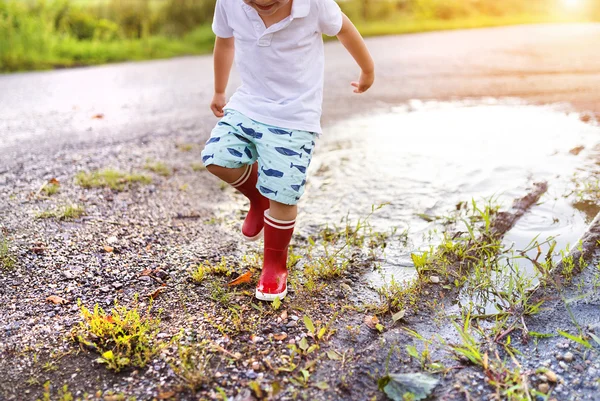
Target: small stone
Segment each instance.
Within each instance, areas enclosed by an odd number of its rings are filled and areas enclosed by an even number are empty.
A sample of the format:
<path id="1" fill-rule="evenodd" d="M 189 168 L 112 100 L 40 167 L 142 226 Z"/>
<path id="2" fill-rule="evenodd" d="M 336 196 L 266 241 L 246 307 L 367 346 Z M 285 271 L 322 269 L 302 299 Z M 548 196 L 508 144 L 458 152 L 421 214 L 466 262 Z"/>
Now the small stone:
<path id="1" fill-rule="evenodd" d="M 251 367 L 253 367 L 251 368 L 255 371 L 261 370 L 260 369 L 261 366 L 259 362 L 253 362 Z"/>
<path id="2" fill-rule="evenodd" d="M 296 321 L 300 318 L 299 317 L 295 315 L 291 315 L 290 318 L 295 321 Z"/>
<path id="3" fill-rule="evenodd" d="M 557 374 L 552 371 L 553 370 L 549 370 L 545 372 L 544 375 L 550 382 L 556 383 L 558 380 Z"/>
<path id="4" fill-rule="evenodd" d="M 563 357 L 564 361 L 566 361 L 568 363 L 572 362 L 574 359 L 574 354 L 570 352 L 566 352 Z"/>
<path id="5" fill-rule="evenodd" d="M 103 292 L 107 293 L 111 291 L 111 288 L 108 286 L 104 286 L 99 288 L 100 291 Z"/>
<path id="6" fill-rule="evenodd" d="M 541 383 L 538 387 L 538 389 L 541 393 L 546 394 L 549 392 L 550 388 L 549 384 L 545 383 Z"/>
<path id="7" fill-rule="evenodd" d="M 67 271 L 63 271 L 62 273 L 65 278 L 70 280 L 74 278 L 74 276 L 71 272 Z"/>
<path id="8" fill-rule="evenodd" d="M 118 242 L 118 238 L 116 236 L 112 236 L 108 238 L 107 241 L 108 244 L 113 244 L 117 242 Z"/>
<path id="9" fill-rule="evenodd" d="M 290 328 L 295 327 L 296 327 L 298 323 L 296 322 L 298 321 L 292 320 L 290 321 L 286 324 L 286 327 Z"/>
<path id="10" fill-rule="evenodd" d="M 558 365 L 559 365 L 560 368 L 566 371 L 567 369 L 568 371 L 568 366 L 564 361 L 560 361 Z"/>
<path id="11" fill-rule="evenodd" d="M 113 285 L 113 287 L 117 290 L 121 289 L 123 286 L 123 284 L 119 282 L 114 282 Z"/>
<path id="12" fill-rule="evenodd" d="M 257 378 L 257 375 L 255 371 L 253 370 L 249 370 L 246 372 L 246 376 L 247 378 L 252 380 Z"/>
<path id="13" fill-rule="evenodd" d="M 437 276 L 430 276 L 429 279 L 431 283 L 436 284 L 440 283 L 440 278 Z"/>
<path id="14" fill-rule="evenodd" d="M 157 338 L 162 339 L 167 338 L 169 335 L 166 333 L 159 333 L 157 336 Z"/>

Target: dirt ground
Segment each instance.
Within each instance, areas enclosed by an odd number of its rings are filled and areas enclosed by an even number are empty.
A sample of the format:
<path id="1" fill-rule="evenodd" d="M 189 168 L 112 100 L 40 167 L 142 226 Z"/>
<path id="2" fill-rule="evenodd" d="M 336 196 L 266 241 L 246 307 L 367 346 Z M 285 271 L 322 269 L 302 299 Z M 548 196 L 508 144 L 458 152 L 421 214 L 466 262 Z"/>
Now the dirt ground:
<path id="1" fill-rule="evenodd" d="M 426 275 L 414 293 L 399 293 L 397 299 L 409 297 L 401 309 L 369 287 L 363 275 L 372 270 L 384 244 L 394 238 L 318 228 L 294 237 L 293 252 L 298 255 L 291 281 L 292 294 L 277 308 L 253 300 L 259 246 L 243 244 L 238 230 L 244 211 L 244 200 L 201 168 L 198 157 L 211 125 L 203 101 L 210 89 L 207 77 L 192 91 L 184 85 L 196 76 L 195 67 L 209 68 L 210 58 L 185 59 L 76 70 L 77 81 L 106 86 L 106 105 L 111 104 L 110 88 L 122 86 L 121 76 L 131 77 L 117 101 L 121 116 L 115 119 L 74 85 L 63 85 L 69 78 L 65 71 L 0 77 L 0 126 L 4 151 L 0 159 L 0 228 L 6 241 L 0 281 L 0 400 L 68 400 L 67 391 L 75 397 L 94 399 L 226 399 L 387 400 L 377 383 L 389 373 L 424 372 L 440 381 L 428 399 L 451 400 L 533 399 L 600 400 L 600 359 L 593 335 L 600 326 L 596 241 L 589 242 L 585 262 L 569 281 L 550 275 L 555 281 L 539 287 L 532 299 L 545 301 L 541 310 L 529 314 L 518 308 L 509 310 L 500 326 L 498 318 L 469 318 L 469 332 L 485 359 L 469 359 L 459 346 L 471 343 L 460 333 L 466 318 L 456 302 L 458 294 L 450 277 Z M 325 125 L 353 114 L 402 103 L 410 99 L 517 97 L 540 103 L 563 101 L 592 116 L 600 114 L 600 107 L 595 95 L 600 78 L 596 24 L 479 30 L 372 39 L 368 42 L 378 60 L 380 89 L 360 99 L 345 95 L 350 69 L 331 73 L 325 100 Z M 115 302 L 160 320 L 149 346 L 153 353 L 144 367 L 128 366 L 116 374 L 98 361 L 100 340 L 81 327 L 80 305 L 111 310 Z M 116 182 L 124 188 L 83 188 L 75 178 L 79 172 L 109 168 L 148 175 L 151 183 Z M 327 274 L 310 272 L 306 266 L 330 268 L 322 249 L 344 247 L 345 268 Z M 328 72 L 348 62 L 337 44 L 329 44 Z M 254 271 L 251 282 L 228 288 L 227 282 L 248 271 Z M 156 83 L 162 69 L 189 74 L 170 74 L 175 82 Z M 199 284 L 190 277 L 199 265 L 209 266 Z M 67 216 L 64 207 L 75 204 L 85 210 L 81 216 Z M 135 88 L 145 88 L 162 99 L 145 101 Z M 56 194 L 43 189 L 52 178 L 58 181 Z M 72 108 L 72 94 L 84 97 L 77 109 Z M 74 340 L 78 335 L 87 336 L 88 343 Z M 538 390 L 531 396 L 523 388 Z M 187 106 L 173 113 L 183 101 Z"/>

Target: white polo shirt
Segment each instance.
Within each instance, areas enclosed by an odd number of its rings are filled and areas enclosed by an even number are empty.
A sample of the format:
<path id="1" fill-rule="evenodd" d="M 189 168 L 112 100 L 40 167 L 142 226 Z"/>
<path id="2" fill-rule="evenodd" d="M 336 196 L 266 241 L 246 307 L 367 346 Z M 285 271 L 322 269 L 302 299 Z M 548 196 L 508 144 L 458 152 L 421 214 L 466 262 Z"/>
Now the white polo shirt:
<path id="1" fill-rule="evenodd" d="M 321 133 L 320 122 L 322 107 L 324 72 L 324 51 L 322 34 L 333 36 L 339 33 L 342 25 L 342 13 L 337 3 L 333 0 L 293 0 L 291 15 L 279 22 L 267 28 L 255 9 L 240 0 L 217 0 L 214 19 L 212 27 L 215 34 L 223 38 L 235 37 L 235 60 L 242 84 L 228 101 L 226 108 L 234 109 L 259 122 L 284 128 Z"/>

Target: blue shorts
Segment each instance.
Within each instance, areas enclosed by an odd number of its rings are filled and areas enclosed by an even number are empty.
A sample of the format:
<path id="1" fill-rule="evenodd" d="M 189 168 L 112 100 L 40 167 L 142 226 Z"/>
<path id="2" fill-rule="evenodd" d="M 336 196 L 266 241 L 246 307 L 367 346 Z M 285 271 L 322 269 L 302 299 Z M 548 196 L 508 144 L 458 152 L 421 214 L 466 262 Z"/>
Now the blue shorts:
<path id="1" fill-rule="evenodd" d="M 257 122 L 232 109 L 226 109 L 225 114 L 212 131 L 209 139 L 202 153 L 202 160 L 205 166 L 216 165 L 227 168 L 237 168 L 258 162 L 258 177 L 257 188 L 266 197 L 277 202 L 290 205 L 295 205 L 303 194 L 306 182 L 307 169 L 310 164 L 317 134 L 306 131 L 285 129 Z"/>

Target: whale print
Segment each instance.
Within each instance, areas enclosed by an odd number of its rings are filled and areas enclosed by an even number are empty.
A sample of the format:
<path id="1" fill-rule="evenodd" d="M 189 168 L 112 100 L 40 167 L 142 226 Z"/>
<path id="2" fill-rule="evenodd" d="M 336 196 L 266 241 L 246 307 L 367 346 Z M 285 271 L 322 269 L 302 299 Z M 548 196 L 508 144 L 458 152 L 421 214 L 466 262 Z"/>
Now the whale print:
<path id="1" fill-rule="evenodd" d="M 282 147 L 275 147 L 275 150 L 281 154 L 288 156 L 299 156 L 301 159 L 302 155 L 301 153 L 298 153 L 290 149 Z"/>
<path id="2" fill-rule="evenodd" d="M 222 126 L 229 126 L 231 125 L 227 123 L 222 121 L 219 121 L 217 125 Z"/>
<path id="3" fill-rule="evenodd" d="M 275 196 L 277 195 L 277 191 L 274 191 L 270 189 L 263 186 L 260 186 L 260 191 L 264 193 L 265 194 L 274 194 Z"/>
<path id="4" fill-rule="evenodd" d="M 305 173 L 306 173 L 306 167 L 299 165 L 295 165 L 292 163 L 290 163 L 290 168 L 295 168 L 299 170 L 300 172 Z"/>
<path id="5" fill-rule="evenodd" d="M 251 141 L 243 136 L 235 133 L 232 134 L 241 141 L 247 143 L 251 143 Z"/>
<path id="6" fill-rule="evenodd" d="M 290 187 L 293 189 L 297 192 L 299 192 L 300 188 L 306 184 L 306 180 L 303 180 L 301 184 L 297 185 L 291 185 Z"/>
<path id="7" fill-rule="evenodd" d="M 251 160 L 253 157 L 251 150 L 247 147 L 245 147 L 244 152 Z"/>
<path id="8" fill-rule="evenodd" d="M 207 155 L 202 157 L 202 161 L 205 162 L 209 159 L 214 157 L 214 154 L 210 154 L 212 155 Z"/>
<path id="9" fill-rule="evenodd" d="M 235 149 L 231 148 L 227 148 L 227 149 L 229 152 L 231 154 L 236 157 L 242 157 L 243 155 L 243 154 Z"/>
<path id="10" fill-rule="evenodd" d="M 213 137 L 215 138 L 211 138 L 205 143 L 208 144 L 215 143 L 220 141 L 221 137 Z"/>
<path id="11" fill-rule="evenodd" d="M 312 151 L 312 147 L 311 149 L 306 149 L 305 145 L 304 145 L 299 149 L 301 149 L 305 152 L 310 155 Z"/>
<path id="12" fill-rule="evenodd" d="M 284 176 L 284 173 L 280 171 L 273 169 L 269 169 L 265 170 L 264 167 L 261 167 L 262 172 L 266 175 L 270 177 L 273 177 L 280 178 Z"/>
<path id="13" fill-rule="evenodd" d="M 232 112 L 228 110 L 224 112 L 224 116 L 228 116 L 228 115 L 232 114 Z"/>
<path id="14" fill-rule="evenodd" d="M 289 135 L 290 137 L 292 136 L 292 132 L 289 132 L 281 129 L 275 128 L 268 128 L 268 130 L 274 134 L 279 135 Z"/>
<path id="15" fill-rule="evenodd" d="M 263 134 L 259 132 L 258 132 L 251 128 L 247 128 L 242 125 L 242 123 L 237 124 L 237 126 L 239 126 L 245 134 L 246 134 L 256 139 L 258 139 L 262 138 Z"/>

